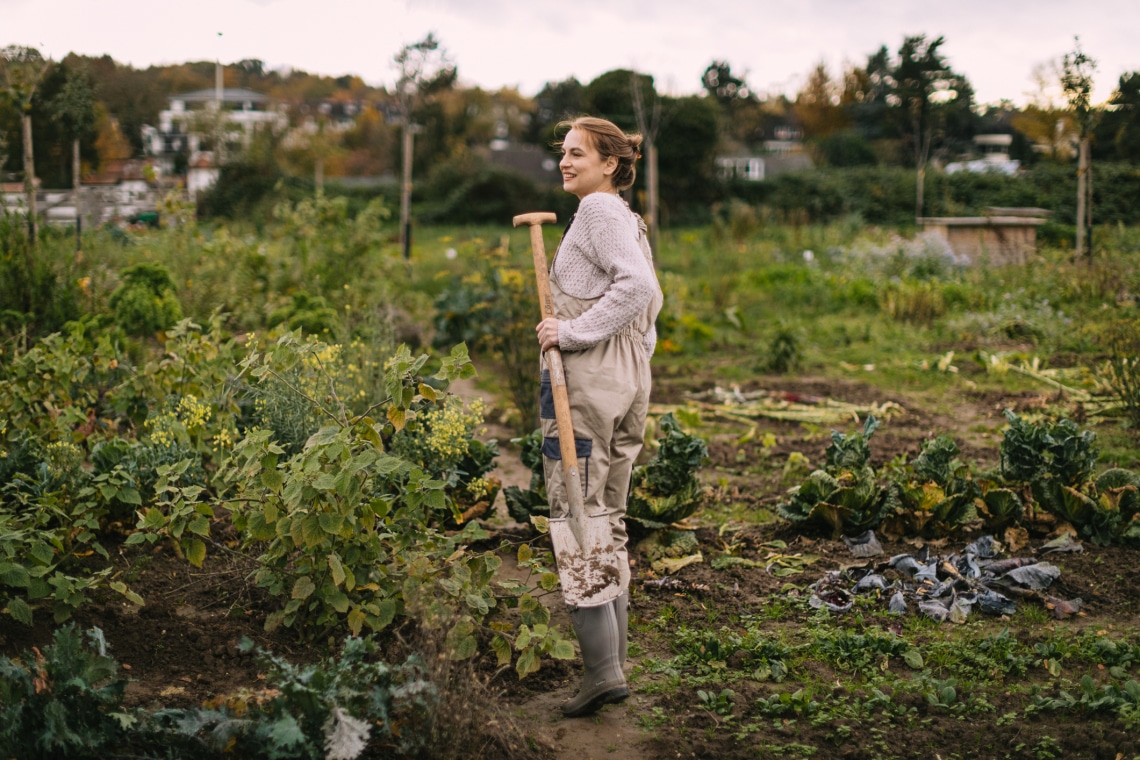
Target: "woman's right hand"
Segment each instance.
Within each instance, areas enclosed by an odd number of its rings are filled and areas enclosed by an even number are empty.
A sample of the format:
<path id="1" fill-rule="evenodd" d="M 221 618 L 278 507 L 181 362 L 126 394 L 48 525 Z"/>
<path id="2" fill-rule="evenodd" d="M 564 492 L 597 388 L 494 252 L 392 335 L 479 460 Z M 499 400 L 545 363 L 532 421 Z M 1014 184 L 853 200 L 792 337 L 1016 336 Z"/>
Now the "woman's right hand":
<path id="1" fill-rule="evenodd" d="M 551 348 L 555 348 L 559 346 L 559 320 L 555 318 L 546 318 L 539 323 L 535 328 L 543 354 Z"/>

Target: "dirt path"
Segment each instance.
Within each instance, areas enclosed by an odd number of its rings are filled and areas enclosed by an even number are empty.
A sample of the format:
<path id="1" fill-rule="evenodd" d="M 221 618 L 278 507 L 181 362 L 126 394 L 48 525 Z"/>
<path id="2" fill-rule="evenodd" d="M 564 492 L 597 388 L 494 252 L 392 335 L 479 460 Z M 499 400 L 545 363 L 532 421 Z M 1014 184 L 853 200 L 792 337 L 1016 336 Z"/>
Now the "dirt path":
<path id="1" fill-rule="evenodd" d="M 608 706 L 590 718 L 564 719 L 558 707 L 576 692 L 581 664 L 577 661 L 570 666 L 568 677 L 549 682 L 551 687 L 526 699 L 513 708 L 515 716 L 540 744 L 550 748 L 550 760 L 597 760 L 613 757 L 629 760 L 648 760 L 652 757 L 642 745 L 645 736 L 636 721 L 645 700 L 635 692 L 622 705 Z M 523 488 L 529 487 L 531 473 L 519 460 L 517 451 L 509 443 L 513 432 L 500 425 L 488 422 L 482 440 L 496 438 L 502 451 L 493 474 L 501 480 L 503 486 L 516 485 Z M 572 629 L 568 613 L 557 593 L 541 598 L 551 613 L 551 623 L 569 635 Z M 483 398 L 490 407 L 497 401 L 478 388 L 473 380 L 461 380 L 452 384 L 450 390 L 464 399 Z M 501 493 L 493 507 L 495 517 L 487 521 L 489 527 L 511 527 L 517 525 L 506 512 L 505 501 Z M 506 556 L 501 572 L 506 577 L 518 577 L 519 573 L 513 557 Z M 626 666 L 627 672 L 638 662 L 632 656 Z"/>

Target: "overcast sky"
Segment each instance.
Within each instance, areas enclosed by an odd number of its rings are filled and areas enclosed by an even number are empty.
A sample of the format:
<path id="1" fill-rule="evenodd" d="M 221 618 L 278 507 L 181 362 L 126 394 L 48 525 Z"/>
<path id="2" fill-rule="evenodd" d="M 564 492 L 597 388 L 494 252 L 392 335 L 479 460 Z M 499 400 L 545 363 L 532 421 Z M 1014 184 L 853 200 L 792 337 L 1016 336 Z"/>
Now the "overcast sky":
<path id="1" fill-rule="evenodd" d="M 725 60 L 758 91 L 795 93 L 817 62 L 825 62 L 835 77 L 847 62 L 860 64 L 883 43 L 895 51 L 906 34 L 944 35 L 943 51 L 952 68 L 968 76 L 981 103 L 1007 98 L 1022 105 L 1035 90 L 1033 68 L 1071 51 L 1077 34 L 1085 52 L 1098 61 L 1094 100 L 1107 99 L 1122 73 L 1140 69 L 1140 0 L 965 0 L 938 3 L 927 0 L 441 0 L 11 0 L 0 0 L 0 45 L 31 45 L 57 60 L 69 52 L 110 56 L 137 67 L 194 60 L 259 58 L 271 68 L 288 66 L 327 75 L 356 74 L 372 85 L 389 85 L 395 80 L 391 60 L 400 47 L 434 31 L 458 66 L 462 82 L 491 90 L 516 85 L 523 95 L 534 96 L 545 82 L 575 77 L 584 83 L 609 69 L 630 68 L 655 76 L 659 90 L 681 95 L 699 91 L 701 74 L 712 60 Z"/>

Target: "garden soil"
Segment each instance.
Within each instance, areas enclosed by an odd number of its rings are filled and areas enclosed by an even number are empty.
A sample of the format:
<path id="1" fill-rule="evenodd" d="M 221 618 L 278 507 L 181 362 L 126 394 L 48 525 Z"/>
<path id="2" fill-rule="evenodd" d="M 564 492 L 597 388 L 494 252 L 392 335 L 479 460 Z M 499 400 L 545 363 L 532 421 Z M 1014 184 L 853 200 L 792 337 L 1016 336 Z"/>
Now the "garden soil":
<path id="1" fill-rule="evenodd" d="M 1026 742 L 1047 724 L 1061 743 L 1060 757 L 1121 759 L 1140 755 L 1140 742 L 1113 722 L 1084 718 L 1071 711 L 1032 717 L 997 728 L 988 720 L 979 734 L 971 725 L 915 700 L 914 709 L 931 721 L 908 735 L 886 736 L 858 729 L 840 746 L 824 741 L 828 728 L 774 720 L 764 734 L 737 739 L 720 725 L 723 718 L 700 708 L 691 688 L 654 689 L 661 676 L 637 676 L 630 700 L 585 719 L 561 719 L 558 706 L 576 691 L 579 663 L 547 660 L 540 671 L 520 682 L 512 669 L 495 670 L 490 658 L 475 665 L 483 691 L 495 704 L 477 706 L 497 714 L 491 722 L 521 742 L 492 744 L 503 756 L 571 760 L 803 756 L 789 752 L 758 753 L 757 746 L 822 747 L 842 758 L 1035 757 Z M 252 562 L 238 553 L 222 513 L 208 561 L 198 570 L 163 548 L 110 547 L 114 566 L 147 603 L 141 609 L 109 594 L 80 609 L 74 620 L 83 627 L 99 626 L 130 681 L 126 697 L 131 706 L 189 707 L 238 690 L 263 688 L 265 679 L 253 657 L 238 650 L 242 638 L 295 661 L 311 661 L 315 650 L 286 630 L 266 634 L 262 624 L 275 603 L 249 583 Z M 665 607 L 671 607 L 677 624 L 705 625 L 717 614 L 760 613 L 768 595 L 779 592 L 790 579 L 773 577 L 760 568 L 736 567 L 715 571 L 706 563 L 691 564 L 673 575 L 683 586 L 666 590 L 645 582 L 658 579 L 635 552 L 631 623 L 635 645 L 629 668 L 648 657 L 671 658 L 668 636 L 646 633 Z M 963 448 L 963 459 L 992 464 L 997 460 L 997 440 L 979 429 L 1001 425 L 1001 409 L 1036 403 L 1032 397 L 982 395 L 960 399 L 953 414 L 928 412 L 908 398 L 885 398 L 881 390 L 858 383 L 800 379 L 780 388 L 852 402 L 897 401 L 906 411 L 876 432 L 872 446 L 874 464 L 880 465 L 899 454 L 916 454 L 921 441 L 939 432 L 951 433 Z M 783 462 L 791 451 L 800 451 L 813 462 L 821 462 L 828 437 L 788 422 L 761 421 L 761 431 L 775 434 L 776 446 L 734 445 L 739 432 L 710 440 L 711 463 L 702 476 L 718 500 L 749 510 L 771 510 L 785 488 L 778 469 L 749 466 L 765 458 Z M 1085 552 L 1051 556 L 1062 572 L 1055 595 L 1084 600 L 1082 615 L 1054 624 L 1090 630 L 1135 630 L 1140 627 L 1140 588 L 1133 575 L 1140 551 L 1086 545 Z M 774 522 L 742 524 L 734 536 L 746 557 L 764 557 L 762 544 L 780 538 L 789 549 L 819 555 L 821 559 L 792 581 L 801 588 L 828 571 L 854 562 L 843 541 L 799 535 Z M 0 654 L 11 656 L 49 643 L 54 625 L 42 611 L 31 628 L 0 618 Z M 498 474 L 505 485 L 528 486 L 530 473 L 517 462 L 517 452 L 504 446 Z M 740 704 L 774 693 L 779 685 L 743 680 L 732 684 Z M 497 514 L 485 522 L 497 537 L 516 536 L 526 529 L 506 519 L 500 496 Z M 556 594 L 545 597 L 554 623 L 569 633 L 569 619 Z M 707 555 L 724 539 L 707 524 L 697 534 Z M 661 382 L 656 401 L 680 403 L 682 386 Z M 886 555 L 916 551 L 914 543 L 886 540 Z M 1023 640 L 1041 640 L 1047 632 L 1021 629 L 1012 621 L 1010 630 Z M 796 613 L 770 623 L 773 627 L 802 624 Z M 490 424 L 487 435 L 506 442 L 510 432 Z M 994 704 L 996 716 L 1025 707 L 1019 704 Z M 504 557 L 504 574 L 518 573 L 509 554 Z M 1029 552 L 1047 538 L 1030 535 Z M 479 738 L 473 737 L 473 753 L 479 753 Z M 459 392 L 478 393 L 470 385 Z"/>

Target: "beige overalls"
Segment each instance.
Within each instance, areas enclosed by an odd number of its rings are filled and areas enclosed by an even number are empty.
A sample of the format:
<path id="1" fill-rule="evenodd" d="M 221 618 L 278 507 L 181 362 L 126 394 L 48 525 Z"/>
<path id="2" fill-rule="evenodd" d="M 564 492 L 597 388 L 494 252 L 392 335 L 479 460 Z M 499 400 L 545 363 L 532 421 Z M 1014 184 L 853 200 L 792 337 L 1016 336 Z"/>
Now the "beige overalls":
<path id="1" fill-rule="evenodd" d="M 561 352 L 567 387 L 586 514 L 606 513 L 609 519 L 614 550 L 625 558 L 628 538 L 624 522 L 633 465 L 642 448 L 651 384 L 649 357 L 644 346 L 644 339 L 662 305 L 662 293 L 658 288 L 646 311 L 619 333 L 585 350 Z M 543 437 L 544 471 L 552 518 L 566 516 L 568 509 L 549 372 L 543 358 L 540 397 L 540 417 Z M 559 285 L 552 261 L 550 269 L 550 285 L 555 311 L 559 320 L 572 320 L 584 313 L 601 298 L 580 299 L 566 293 Z M 646 236 L 642 229 L 639 242 L 652 268 Z M 629 586 L 628 564 L 621 568 L 623 592 Z"/>

